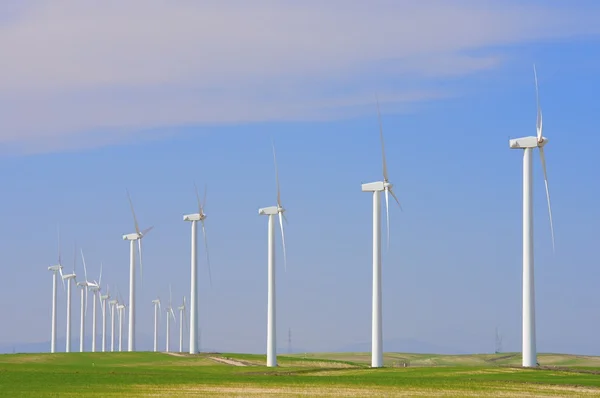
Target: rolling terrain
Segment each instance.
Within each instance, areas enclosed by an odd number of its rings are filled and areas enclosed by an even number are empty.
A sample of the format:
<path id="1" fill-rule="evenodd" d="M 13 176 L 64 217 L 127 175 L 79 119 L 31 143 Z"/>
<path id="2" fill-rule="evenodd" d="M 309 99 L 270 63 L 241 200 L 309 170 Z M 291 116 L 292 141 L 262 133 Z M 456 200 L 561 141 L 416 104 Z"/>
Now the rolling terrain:
<path id="1" fill-rule="evenodd" d="M 517 366 L 520 361 L 520 354 L 472 355 L 442 355 L 387 353 L 384 358 L 387 368 L 369 369 L 369 353 L 325 353 L 281 355 L 278 368 L 266 368 L 264 355 L 210 353 L 197 355 L 137 352 L 132 353 L 11 354 L 0 355 L 0 396 L 70 397 L 83 396 L 208 396 L 252 397 L 265 396 L 289 397 L 302 396 L 369 396 L 373 397 L 416 396 L 477 396 L 492 397 L 531 396 L 600 396 L 600 357 L 594 357 L 554 354 L 540 355 L 541 369 L 522 369 Z"/>

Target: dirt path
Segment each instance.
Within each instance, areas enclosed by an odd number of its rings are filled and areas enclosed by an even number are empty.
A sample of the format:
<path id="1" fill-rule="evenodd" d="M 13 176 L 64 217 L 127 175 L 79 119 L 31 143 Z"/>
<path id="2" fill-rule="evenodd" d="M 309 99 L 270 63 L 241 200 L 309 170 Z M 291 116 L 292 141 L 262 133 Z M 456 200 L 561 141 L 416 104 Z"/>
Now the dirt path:
<path id="1" fill-rule="evenodd" d="M 170 352 L 166 352 L 166 354 L 173 356 L 180 357 L 184 357 L 185 355 L 185 354 Z"/>
<path id="2" fill-rule="evenodd" d="M 222 358 L 216 357 L 209 357 L 209 359 L 222 363 L 235 366 L 247 366 L 246 364 L 241 362 L 229 359 Z"/>

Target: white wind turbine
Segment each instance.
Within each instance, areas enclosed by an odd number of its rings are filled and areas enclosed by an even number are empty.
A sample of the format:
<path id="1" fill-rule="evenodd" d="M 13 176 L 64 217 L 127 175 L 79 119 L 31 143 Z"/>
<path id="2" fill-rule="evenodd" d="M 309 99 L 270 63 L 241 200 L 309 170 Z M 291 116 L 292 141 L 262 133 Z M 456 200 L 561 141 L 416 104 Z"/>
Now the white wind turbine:
<path id="1" fill-rule="evenodd" d="M 67 281 L 67 303 L 66 326 L 66 347 L 65 352 L 71 352 L 71 311 L 72 306 L 71 303 L 71 280 L 76 281 L 75 267 L 76 261 L 76 248 L 74 251 L 74 256 L 73 273 L 66 275 L 62 275 L 63 281 Z"/>
<path id="2" fill-rule="evenodd" d="M 106 352 L 106 316 L 107 304 L 110 302 L 108 301 L 110 298 L 109 287 L 107 284 L 107 289 L 106 294 L 100 296 L 101 305 L 102 313 L 102 352 Z"/>
<path id="3" fill-rule="evenodd" d="M 524 149 L 523 168 L 523 281 L 522 360 L 523 367 L 533 367 L 537 365 L 535 318 L 534 264 L 533 237 L 533 190 L 532 161 L 534 148 L 539 148 L 544 176 L 551 231 L 553 250 L 554 248 L 554 235 L 546 166 L 544 151 L 544 146 L 548 143 L 548 139 L 542 136 L 542 113 L 539 101 L 537 74 L 534 64 L 534 74 L 536 90 L 537 114 L 536 128 L 537 136 L 524 137 L 510 140 L 509 145 L 511 149 Z"/>
<path id="4" fill-rule="evenodd" d="M 77 282 L 77 286 L 81 287 L 81 300 L 80 323 L 80 352 L 84 352 L 85 338 L 85 319 L 87 312 L 87 305 L 88 289 L 90 285 L 89 281 L 87 279 L 87 270 L 82 249 L 81 251 L 84 268 L 84 276 L 85 280 L 82 282 Z"/>
<path id="5" fill-rule="evenodd" d="M 118 317 L 119 324 L 118 343 L 118 351 L 121 352 L 122 350 L 122 337 L 123 323 L 123 319 L 125 315 L 125 310 L 126 306 L 123 301 L 122 298 L 118 292 L 117 292 L 120 301 L 117 303 Z"/>
<path id="6" fill-rule="evenodd" d="M 377 103 L 381 145 L 382 149 L 383 181 L 374 182 L 362 184 L 362 192 L 373 192 L 373 265 L 372 300 L 372 367 L 383 367 L 383 345 L 382 322 L 382 294 L 381 285 L 382 281 L 381 264 L 381 204 L 380 193 L 385 192 L 387 226 L 387 240 L 389 248 L 389 195 L 390 193 L 400 207 L 399 201 L 392 189 L 393 185 L 389 182 L 386 161 L 381 119 L 379 108 L 379 103 Z"/>
<path id="7" fill-rule="evenodd" d="M 176 320 L 172 305 L 171 285 L 169 285 L 169 291 L 170 295 L 169 304 L 167 308 L 166 309 L 167 313 L 166 330 L 166 352 L 169 352 L 170 348 L 170 318 L 172 317 L 174 321 Z"/>
<path id="8" fill-rule="evenodd" d="M 184 215 L 183 220 L 192 222 L 191 229 L 191 269 L 190 312 L 189 354 L 195 354 L 199 352 L 198 341 L 198 277 L 197 270 L 198 266 L 197 255 L 197 222 L 201 222 L 204 241 L 207 260 L 210 284 L 212 285 L 209 256 L 205 224 L 206 215 L 203 210 L 206 204 L 206 187 L 204 194 L 204 199 L 201 203 L 197 187 L 195 187 L 198 207 L 198 213 L 194 214 Z"/>
<path id="9" fill-rule="evenodd" d="M 96 352 L 97 328 L 97 303 L 100 299 L 100 292 L 101 288 L 100 288 L 102 272 L 102 264 L 101 264 L 99 281 L 93 281 L 88 283 L 88 289 L 92 292 L 93 296 L 92 325 L 92 352 Z M 85 260 L 83 260 L 83 261 L 85 265 Z"/>
<path id="10" fill-rule="evenodd" d="M 65 286 L 62 271 L 62 267 L 60 251 L 60 230 L 58 236 L 58 264 L 48 267 L 48 270 L 53 273 L 52 305 L 51 336 L 51 353 L 56 353 L 56 340 L 57 332 L 56 334 L 57 322 L 57 274 L 60 274 L 63 287 L 63 291 Z"/>
<path id="11" fill-rule="evenodd" d="M 161 316 L 161 304 L 159 296 L 157 299 L 151 301 L 154 305 L 154 343 L 153 347 L 155 352 L 159 351 L 158 350 L 158 317 Z"/>
<path id="12" fill-rule="evenodd" d="M 114 352 L 115 331 L 115 308 L 118 303 L 117 299 L 113 299 L 107 302 L 110 306 L 111 314 L 111 337 L 110 352 Z"/>
<path id="13" fill-rule="evenodd" d="M 130 280 L 129 303 L 129 319 L 128 342 L 128 351 L 135 351 L 135 272 L 135 241 L 137 241 L 140 260 L 140 278 L 143 278 L 142 249 L 142 238 L 153 228 L 152 226 L 142 231 L 140 231 L 138 223 L 131 198 L 127 190 L 127 194 L 134 221 L 134 224 L 136 232 L 134 233 L 123 235 L 123 240 L 127 240 L 130 241 Z"/>
<path id="14" fill-rule="evenodd" d="M 183 299 L 183 303 L 182 306 L 178 307 L 180 320 L 179 318 L 179 352 L 183 352 L 183 325 L 185 319 L 186 321 L 186 325 L 189 329 L 189 325 L 187 325 L 187 313 L 185 312 L 186 308 L 186 299 L 184 295 Z"/>
<path id="15" fill-rule="evenodd" d="M 276 157 L 274 144 L 273 147 L 273 154 L 275 166 L 275 170 L 277 191 L 277 205 L 259 209 L 259 215 L 268 215 L 268 311 L 267 334 L 267 367 L 273 367 L 277 366 L 276 348 L 276 317 L 275 258 L 275 221 L 274 217 L 278 215 L 281 232 L 285 267 L 287 267 L 286 262 L 286 253 L 283 223 L 285 209 L 281 206 L 280 189 Z"/>

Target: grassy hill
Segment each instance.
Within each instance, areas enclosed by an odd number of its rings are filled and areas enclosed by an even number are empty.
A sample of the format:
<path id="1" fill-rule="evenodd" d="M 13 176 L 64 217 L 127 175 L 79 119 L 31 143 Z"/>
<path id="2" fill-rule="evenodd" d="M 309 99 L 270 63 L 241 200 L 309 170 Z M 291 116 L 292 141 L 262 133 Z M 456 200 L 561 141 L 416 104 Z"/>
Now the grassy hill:
<path id="1" fill-rule="evenodd" d="M 402 367 L 405 362 L 409 366 L 427 367 L 434 366 L 521 366 L 521 353 L 483 354 L 457 355 L 416 354 L 406 353 L 385 353 L 384 358 L 384 365 L 388 367 Z M 562 354 L 538 354 L 538 361 L 541 367 L 598 367 L 600 371 L 600 357 Z M 292 357 L 307 358 L 318 358 L 354 362 L 352 363 L 370 365 L 371 357 L 371 353 L 311 353 L 309 354 L 301 354 L 291 355 Z"/>
<path id="2" fill-rule="evenodd" d="M 12 397 L 25 396 L 45 397 L 50 396 L 72 397 L 79 396 L 118 397 L 153 396 L 238 396 L 242 397 L 341 396 L 446 396 L 600 396 L 600 358 L 550 354 L 539 356 L 544 369 L 522 369 L 514 366 L 520 362 L 520 355 L 514 354 L 449 356 L 390 353 L 385 355 L 385 363 L 391 367 L 380 369 L 369 369 L 369 353 L 336 353 L 280 355 L 278 368 L 265 368 L 265 355 L 227 354 L 186 355 L 157 353 L 63 353 L 59 354 L 22 354 L 0 355 L 0 396 Z M 411 363 L 408 367 L 394 367 L 403 361 Z"/>

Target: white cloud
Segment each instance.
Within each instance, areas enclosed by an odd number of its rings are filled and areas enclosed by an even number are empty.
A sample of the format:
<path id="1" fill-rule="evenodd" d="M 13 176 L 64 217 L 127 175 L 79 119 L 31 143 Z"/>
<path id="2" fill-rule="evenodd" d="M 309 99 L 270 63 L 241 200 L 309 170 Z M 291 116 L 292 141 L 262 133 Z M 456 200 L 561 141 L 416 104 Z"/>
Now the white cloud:
<path id="1" fill-rule="evenodd" d="M 382 0 L 356 1 L 246 1 L 140 0 L 89 2 L 78 0 L 38 0 L 21 2 L 20 7 L 11 7 L 8 14 L 0 5 L 0 47 L 3 51 L 0 67 L 0 142 L 61 146 L 77 135 L 82 143 L 81 135 L 109 128 L 114 134 L 102 138 L 102 144 L 146 128 L 184 124 L 346 117 L 372 101 L 373 91 L 383 91 L 389 102 L 408 103 L 447 95 L 414 83 L 403 91 L 385 90 L 385 78 L 419 82 L 451 75 L 463 75 L 498 66 L 502 54 L 486 51 L 484 55 L 471 55 L 476 51 L 517 43 L 599 32 L 598 9 L 525 5 L 509 1 L 425 0 L 403 1 Z"/>

